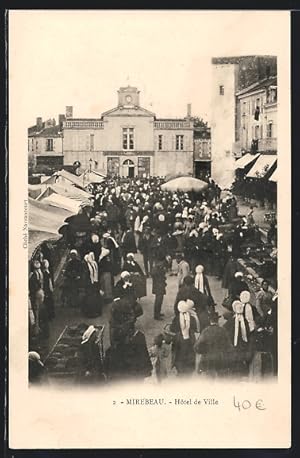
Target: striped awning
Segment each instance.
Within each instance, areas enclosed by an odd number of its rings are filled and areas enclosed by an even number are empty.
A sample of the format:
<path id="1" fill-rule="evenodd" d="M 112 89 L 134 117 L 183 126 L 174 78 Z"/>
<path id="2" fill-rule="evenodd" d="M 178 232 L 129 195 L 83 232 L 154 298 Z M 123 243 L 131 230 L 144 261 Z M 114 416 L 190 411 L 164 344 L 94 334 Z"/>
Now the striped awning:
<path id="1" fill-rule="evenodd" d="M 69 211 L 74 214 L 77 214 L 81 206 L 81 205 L 85 203 L 84 201 L 71 198 L 58 194 L 54 193 L 42 199 L 42 202 L 48 205 L 53 208 L 54 207 L 60 208 Z"/>
<path id="2" fill-rule="evenodd" d="M 66 218 L 76 213 L 72 211 L 62 208 L 54 208 L 45 202 L 37 201 L 29 197 L 29 230 L 51 233 L 52 234 L 59 234 L 58 232 L 59 228 L 63 225 Z"/>
<path id="3" fill-rule="evenodd" d="M 50 177 L 45 181 L 44 180 L 43 184 L 59 184 L 66 183 L 64 182 L 70 183 L 78 187 L 79 188 L 84 189 L 82 182 L 79 177 L 65 170 L 61 170 L 57 172 L 56 172 Z"/>
<path id="4" fill-rule="evenodd" d="M 275 170 L 269 178 L 269 181 L 276 182 L 277 184 L 278 178 L 278 169 L 276 168 Z"/>
<path id="5" fill-rule="evenodd" d="M 246 176 L 250 178 L 262 178 L 265 176 L 275 163 L 277 159 L 277 155 L 269 155 L 265 154 L 265 155 L 261 154 L 259 158 L 257 159 L 255 163 Z"/>
<path id="6" fill-rule="evenodd" d="M 242 169 L 244 168 L 252 162 L 256 161 L 256 160 L 260 155 L 260 153 L 256 153 L 255 155 L 248 153 L 246 154 L 237 160 L 236 160 L 235 164 L 235 168 L 238 169 Z"/>

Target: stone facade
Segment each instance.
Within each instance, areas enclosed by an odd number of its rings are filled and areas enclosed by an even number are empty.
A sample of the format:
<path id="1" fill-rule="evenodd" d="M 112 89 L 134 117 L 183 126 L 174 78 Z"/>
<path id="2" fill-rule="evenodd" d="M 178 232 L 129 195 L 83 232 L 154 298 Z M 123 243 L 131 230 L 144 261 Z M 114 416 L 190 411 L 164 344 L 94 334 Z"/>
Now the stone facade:
<path id="1" fill-rule="evenodd" d="M 51 119 L 44 122 L 43 123 L 42 118 L 37 118 L 36 125 L 29 128 L 28 131 L 28 150 L 29 162 L 34 166 L 45 166 L 50 168 L 55 167 L 59 167 L 63 165 L 63 141 L 62 122 L 62 118 L 60 114 L 60 123 L 56 125 L 56 121 Z"/>
<path id="2" fill-rule="evenodd" d="M 239 105 L 237 102 L 236 94 L 243 89 L 265 78 L 276 75 L 277 71 L 277 61 L 275 56 L 242 56 L 240 57 L 224 57 L 212 59 L 213 72 L 212 81 L 212 107 L 213 109 L 211 123 L 211 152 L 212 156 L 211 169 L 211 173 L 214 180 L 224 187 L 230 187 L 234 179 L 234 166 L 236 149 L 240 134 L 239 118 L 240 120 Z"/>
<path id="3" fill-rule="evenodd" d="M 239 131 L 239 135 L 238 139 L 240 148 L 244 152 L 277 152 L 277 77 L 270 77 L 237 93 L 237 102 L 239 106 L 239 117 L 238 121 Z"/>
<path id="4" fill-rule="evenodd" d="M 118 91 L 118 107 L 103 113 L 100 118 L 94 119 L 68 118 L 64 123 L 64 140 L 63 144 L 64 156 L 64 164 L 70 165 L 79 160 L 84 169 L 91 164 L 94 169 L 102 171 L 109 175 L 132 176 L 141 176 L 150 175 L 163 176 L 169 173 L 193 173 L 193 123 L 189 118 L 177 119 L 157 119 L 155 114 L 139 106 L 139 91 L 135 88 L 129 86 Z"/>

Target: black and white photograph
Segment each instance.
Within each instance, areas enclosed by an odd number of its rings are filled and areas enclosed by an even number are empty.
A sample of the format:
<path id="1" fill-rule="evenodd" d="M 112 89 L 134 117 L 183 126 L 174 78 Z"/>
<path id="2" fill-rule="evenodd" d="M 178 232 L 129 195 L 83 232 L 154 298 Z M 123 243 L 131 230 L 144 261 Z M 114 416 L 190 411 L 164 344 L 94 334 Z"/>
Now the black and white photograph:
<path id="1" fill-rule="evenodd" d="M 10 345 L 21 335 L 22 350 L 11 352 L 12 364 L 22 367 L 22 384 L 28 398 L 45 400 L 45 419 L 55 397 L 79 395 L 81 402 L 96 403 L 107 393 L 112 393 L 110 418 L 122 416 L 122 404 L 170 410 L 168 415 L 189 417 L 188 405 L 199 403 L 205 424 L 205 410 L 210 409 L 208 426 L 220 413 L 224 391 L 233 398 L 233 413 L 249 410 L 248 422 L 271 412 L 264 394 L 289 384 L 289 295 L 284 292 L 289 284 L 289 186 L 289 128 L 288 67 L 283 57 L 289 31 L 288 12 L 102 11 L 10 11 L 10 45 L 11 113 L 10 175 L 17 171 L 11 182 L 10 214 L 19 213 L 20 224 L 14 236 L 19 248 L 15 250 L 11 295 L 18 288 L 19 304 L 12 307 L 11 320 L 18 319 Z M 288 444 L 288 401 L 283 417 L 282 443 Z M 265 443 L 261 431 L 253 436 L 253 447 Z M 168 446 L 190 447 L 181 437 Z M 71 445 L 72 435 L 63 443 L 63 432 L 59 448 Z M 213 446 L 196 436 L 193 444 Z M 245 398 L 238 400 L 239 387 Z M 270 432 L 265 440 L 270 447 Z M 78 422 L 79 405 L 74 416 Z M 119 444 L 110 437 L 111 446 Z M 110 438 L 102 438 L 106 447 Z"/>

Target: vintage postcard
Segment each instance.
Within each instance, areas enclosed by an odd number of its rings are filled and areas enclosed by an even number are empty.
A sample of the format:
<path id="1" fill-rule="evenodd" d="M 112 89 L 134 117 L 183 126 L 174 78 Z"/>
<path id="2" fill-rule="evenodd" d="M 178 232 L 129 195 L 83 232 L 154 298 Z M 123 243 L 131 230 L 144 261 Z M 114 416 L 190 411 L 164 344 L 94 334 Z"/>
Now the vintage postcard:
<path id="1" fill-rule="evenodd" d="M 290 117 L 290 13 L 282 11 L 134 11 L 10 10 L 8 23 L 9 149 L 9 443 L 10 449 L 197 448 L 287 448 L 291 446 L 291 368 L 290 168 L 291 164 Z"/>

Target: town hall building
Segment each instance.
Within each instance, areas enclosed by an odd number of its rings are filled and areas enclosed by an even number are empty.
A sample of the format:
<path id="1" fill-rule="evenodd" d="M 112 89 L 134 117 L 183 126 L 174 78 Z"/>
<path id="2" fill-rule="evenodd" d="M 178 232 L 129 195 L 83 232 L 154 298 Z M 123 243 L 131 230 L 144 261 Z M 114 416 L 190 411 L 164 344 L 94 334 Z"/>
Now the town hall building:
<path id="1" fill-rule="evenodd" d="M 101 114 L 101 117 L 89 119 L 85 118 L 73 118 L 73 107 L 67 107 L 65 120 L 63 124 L 63 145 L 64 165 L 71 165 L 78 160 L 82 167 L 101 171 L 110 176 L 132 177 L 161 176 L 180 173 L 193 174 L 193 122 L 189 113 L 183 119 L 160 119 L 152 112 L 140 106 L 139 91 L 134 87 L 128 86 L 119 88 L 118 95 L 118 106 Z"/>

